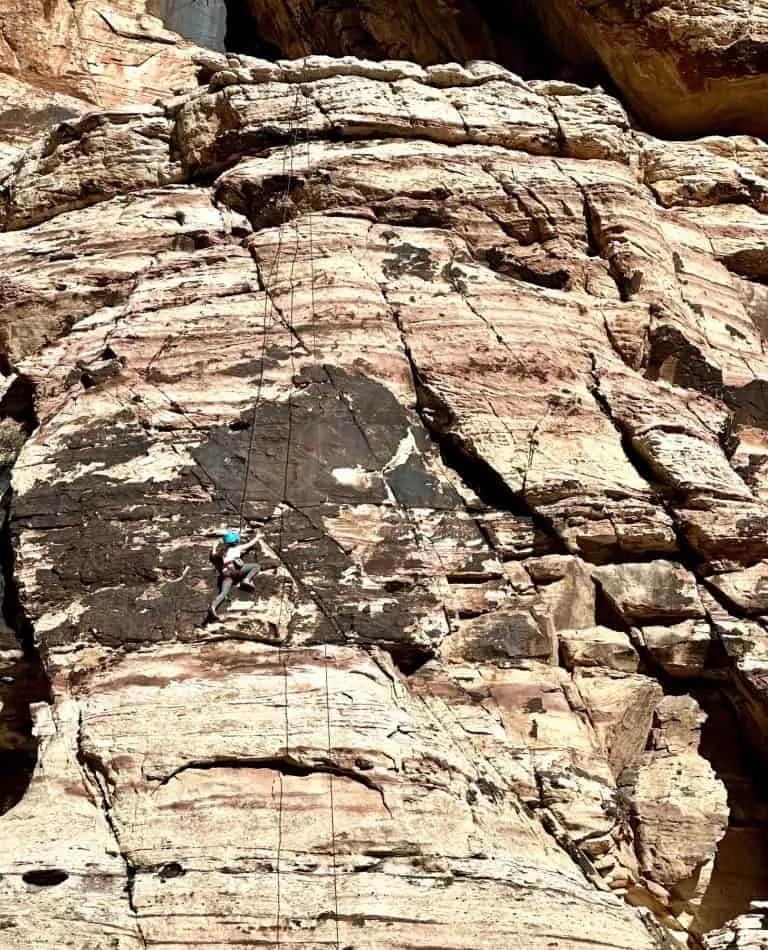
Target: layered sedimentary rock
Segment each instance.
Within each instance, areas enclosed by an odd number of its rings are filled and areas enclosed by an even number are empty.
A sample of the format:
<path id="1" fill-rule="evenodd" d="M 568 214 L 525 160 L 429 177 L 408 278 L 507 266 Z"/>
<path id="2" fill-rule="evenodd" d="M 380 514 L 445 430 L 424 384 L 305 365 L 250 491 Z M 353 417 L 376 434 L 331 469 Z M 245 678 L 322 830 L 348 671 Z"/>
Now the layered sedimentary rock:
<path id="1" fill-rule="evenodd" d="M 21 149 L 45 130 L 62 121 L 75 118 L 96 107 L 108 107 L 150 102 L 157 98 L 195 85 L 198 66 L 190 55 L 189 44 L 163 24 L 143 0 L 110 0 L 56 0 L 31 3 L 1 0 L 0 13 L 0 174 L 20 153 Z"/>
<path id="2" fill-rule="evenodd" d="M 671 136 L 726 130 L 767 134 L 762 104 L 766 89 L 766 53 L 768 49 L 768 6 L 761 0 L 701 0 L 693 5 L 681 0 L 583 0 L 546 0 L 532 5 L 530 15 L 536 17 L 546 34 L 547 42 L 577 68 L 585 69 L 598 62 L 608 73 L 639 118 Z"/>
<path id="3" fill-rule="evenodd" d="M 675 947 L 768 896 L 764 871 L 746 860 L 766 831 L 747 764 L 765 754 L 766 479 L 764 317 L 766 147 L 754 140 L 714 138 L 668 146 L 634 129 L 616 100 L 567 83 L 527 82 L 491 63 L 431 67 L 316 57 L 295 63 L 208 56 L 209 83 L 163 104 L 108 111 L 61 123 L 36 142 L 3 180 L 0 291 L 8 461 L 16 454 L 4 551 L 9 634 L 4 674 L 11 716 L 0 720 L 4 750 L 20 749 L 23 787 L 32 753 L 23 700 L 31 700 L 39 763 L 27 791 L 0 820 L 0 947 L 116 947 L 270 945 L 474 948 L 487 932 L 503 947 Z M 252 592 L 238 591 L 219 622 L 204 623 L 217 578 L 207 559 L 212 539 L 233 524 L 256 540 L 261 569 Z M 747 751 L 727 764 L 708 751 L 728 732 L 731 715 Z M 726 947 L 736 924 L 705 939 Z"/>
<path id="4" fill-rule="evenodd" d="M 632 113 L 643 124 L 668 137 L 709 133 L 736 132 L 767 135 L 762 103 L 765 95 L 767 6 L 763 0 L 708 0 L 693 7 L 682 0 L 662 3 L 645 0 L 541 0 L 535 3 L 513 0 L 493 4 L 477 0 L 399 0 L 395 7 L 380 0 L 309 3 L 305 0 L 229 0 L 205 5 L 192 0 L 59 0 L 26 4 L 5 0 L 0 3 L 0 72 L 22 84 L 2 83 L 7 115 L 0 127 L 0 142 L 7 148 L 16 140 L 86 106 L 147 102 L 194 84 L 195 66 L 178 31 L 200 43 L 226 43 L 228 49 L 276 58 L 317 53 L 415 61 L 427 66 L 449 61 L 494 60 L 525 76 L 611 83 L 620 91 Z"/>
<path id="5" fill-rule="evenodd" d="M 693 5 L 682 0 L 554 0 L 485 2 L 481 0 L 399 0 L 395 7 L 380 0 L 353 2 L 293 0 L 227 0 L 227 15 L 238 28 L 230 33 L 230 49 L 262 55 L 305 55 L 313 53 L 408 59 L 427 65 L 453 60 L 492 59 L 528 77 L 573 79 L 590 82 L 606 78 L 620 91 L 637 119 L 668 137 L 726 131 L 766 135 L 763 102 L 766 90 L 766 53 L 768 37 L 768 4 L 763 0 L 701 0 Z"/>

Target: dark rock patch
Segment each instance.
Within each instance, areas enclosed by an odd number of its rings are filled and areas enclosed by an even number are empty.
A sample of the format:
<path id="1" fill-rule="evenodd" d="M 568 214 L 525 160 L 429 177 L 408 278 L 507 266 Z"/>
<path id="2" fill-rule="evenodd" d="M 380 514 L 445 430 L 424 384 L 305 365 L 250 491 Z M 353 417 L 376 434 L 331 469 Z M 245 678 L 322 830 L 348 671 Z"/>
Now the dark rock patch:
<path id="1" fill-rule="evenodd" d="M 257 523 L 262 539 L 280 559 L 263 564 L 253 595 L 235 592 L 234 599 L 286 597 L 286 605 L 314 604 L 317 619 L 308 630 L 305 611 L 296 611 L 288 631 L 314 641 L 409 644 L 416 635 L 423 655 L 441 634 L 439 621 L 440 603 L 423 581 L 426 543 L 409 514 L 410 508 L 456 512 L 465 510 L 454 489 L 431 471 L 425 456 L 435 451 L 419 424 L 383 385 L 332 367 L 320 367 L 298 378 L 290 401 L 264 403 L 211 432 L 192 452 L 196 463 L 166 482 L 116 481 L 106 470 L 146 455 L 152 437 L 136 423 L 97 428 L 71 436 L 55 458 L 62 481 L 38 485 L 15 501 L 13 531 L 44 531 L 46 552 L 25 608 L 35 617 L 77 603 L 76 618 L 44 633 L 42 649 L 86 640 L 117 646 L 196 637 L 214 591 L 217 577 L 207 558 L 212 538 L 223 524 Z M 391 539 L 377 550 L 377 562 L 362 568 L 328 533 L 327 520 L 359 505 L 384 506 Z M 96 463 L 104 467 L 104 474 L 89 472 L 66 481 L 66 475 Z"/>

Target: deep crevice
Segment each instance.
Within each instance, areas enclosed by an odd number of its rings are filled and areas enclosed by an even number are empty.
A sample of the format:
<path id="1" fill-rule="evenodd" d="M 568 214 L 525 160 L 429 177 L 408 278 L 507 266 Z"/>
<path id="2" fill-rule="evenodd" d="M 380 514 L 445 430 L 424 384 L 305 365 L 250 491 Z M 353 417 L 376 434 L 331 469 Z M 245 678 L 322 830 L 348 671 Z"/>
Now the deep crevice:
<path id="1" fill-rule="evenodd" d="M 533 0 L 511 0 L 503 5 L 493 0 L 449 0 L 443 12 L 444 23 L 430 24 L 429 5 L 422 0 L 407 4 L 402 16 L 420 36 L 410 35 L 402 29 L 382 29 L 382 24 L 393 16 L 390 9 L 380 0 L 362 6 L 345 0 L 317 0 L 306 10 L 299 4 L 280 5 L 266 0 L 150 0 L 149 11 L 162 19 L 168 27 L 201 46 L 221 52 L 247 54 L 271 61 L 319 53 L 334 56 L 350 55 L 370 59 L 406 59 L 425 65 L 470 59 L 493 60 L 525 78 L 574 80 L 588 87 L 599 83 L 613 95 L 617 88 L 596 56 L 560 48 L 547 34 Z"/>
<path id="2" fill-rule="evenodd" d="M 380 643 L 379 647 L 389 654 L 395 666 L 404 676 L 409 677 L 415 674 L 427 663 L 435 657 L 436 653 L 434 649 L 424 648 L 412 643 Z"/>
<path id="3" fill-rule="evenodd" d="M 31 781 L 37 762 L 38 740 L 32 733 L 31 704 L 52 701 L 51 686 L 35 642 L 33 625 L 22 604 L 15 575 L 15 554 L 11 518 L 11 498 L 10 476 L 11 466 L 26 437 L 38 426 L 34 405 L 34 386 L 27 378 L 19 377 L 11 385 L 0 403 L 0 489 L 0 594 L 2 598 L 0 611 L 0 815 L 12 808 L 22 799 Z"/>
<path id="4" fill-rule="evenodd" d="M 226 29 L 224 37 L 224 48 L 229 52 L 244 54 L 275 62 L 285 54 L 276 44 L 260 35 L 257 21 L 247 4 L 244 0 L 221 0 L 226 9 Z"/>
<path id="5" fill-rule="evenodd" d="M 416 401 L 416 411 L 428 435 L 438 449 L 444 465 L 458 475 L 465 486 L 471 490 L 485 506 L 493 510 L 508 512 L 531 520 L 536 528 L 552 542 L 556 553 L 568 553 L 567 547 L 550 522 L 526 502 L 522 495 L 513 491 L 493 467 L 473 451 L 455 434 L 444 430 L 452 416 L 451 410 L 425 384 L 411 351 L 399 314 L 395 308 L 390 307 L 399 332 L 404 353 L 409 363 Z M 492 551 L 497 546 L 479 520 L 478 528 Z"/>
<path id="6" fill-rule="evenodd" d="M 731 814 L 726 835 L 719 843 L 710 885 L 705 893 L 695 926 L 697 933 L 722 926 L 728 920 L 748 911 L 751 900 L 768 900 L 768 764 L 757 756 L 748 744 L 737 715 L 725 692 L 717 685 L 697 683 L 690 691 L 708 717 L 702 729 L 700 754 L 708 760 L 727 790 Z"/>
<path id="7" fill-rule="evenodd" d="M 700 947 L 700 935 L 747 911 L 751 900 L 768 900 L 768 759 L 764 750 L 749 743 L 754 731 L 739 712 L 739 673 L 713 629 L 713 637 L 704 666 L 697 674 L 689 676 L 672 676 L 636 636 L 631 639 L 642 660 L 640 672 L 655 679 L 661 686 L 665 696 L 692 696 L 707 717 L 702 728 L 698 754 L 707 760 L 727 790 L 730 813 L 726 834 L 716 847 L 714 870 L 696 917 L 690 926 L 690 947 Z"/>
<path id="8" fill-rule="evenodd" d="M 126 875 L 126 885 L 124 890 L 129 907 L 134 916 L 136 927 L 136 935 L 143 947 L 147 948 L 147 941 L 143 932 L 140 919 L 135 902 L 135 885 L 137 869 L 131 858 L 122 846 L 117 824 L 112 813 L 111 805 L 107 796 L 109 781 L 104 765 L 98 757 L 86 751 L 82 741 L 82 728 L 83 720 L 81 711 L 77 735 L 77 761 L 82 774 L 85 786 L 95 799 L 94 803 L 101 808 L 106 823 L 113 837 L 117 852 L 123 861 Z"/>
<path id="9" fill-rule="evenodd" d="M 0 419 L 11 419 L 22 427 L 27 436 L 32 434 L 39 424 L 35 406 L 35 385 L 33 381 L 23 374 L 16 377 L 0 401 Z"/>

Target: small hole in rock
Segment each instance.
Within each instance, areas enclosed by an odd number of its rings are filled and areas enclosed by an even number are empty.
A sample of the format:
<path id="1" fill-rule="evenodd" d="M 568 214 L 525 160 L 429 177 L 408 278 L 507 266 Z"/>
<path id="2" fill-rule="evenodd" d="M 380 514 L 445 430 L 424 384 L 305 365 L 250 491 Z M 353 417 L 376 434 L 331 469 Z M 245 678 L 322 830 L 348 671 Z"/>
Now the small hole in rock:
<path id="1" fill-rule="evenodd" d="M 162 866 L 159 871 L 158 875 L 161 881 L 164 881 L 185 875 L 185 870 L 182 865 L 177 862 L 171 862 Z"/>
<path id="2" fill-rule="evenodd" d="M 388 593 L 396 593 L 411 589 L 413 586 L 413 582 L 403 579 L 391 579 L 384 582 L 382 586 Z"/>
<path id="3" fill-rule="evenodd" d="M 109 346 L 108 346 L 102 351 L 100 359 L 105 360 L 116 359 L 117 355 L 115 351 Z"/>
<path id="4" fill-rule="evenodd" d="M 383 649 L 389 653 L 396 667 L 406 676 L 411 676 L 434 657 L 434 652 L 410 643 L 403 643 L 399 644 L 383 644 Z"/>
<path id="5" fill-rule="evenodd" d="M 80 378 L 80 381 L 84 389 L 88 390 L 89 389 L 94 387 L 96 383 L 92 376 L 86 373 L 83 373 Z"/>
<path id="6" fill-rule="evenodd" d="M 250 427 L 250 423 L 242 420 L 240 420 L 230 423 L 229 427 L 231 431 L 247 431 Z"/>
<path id="7" fill-rule="evenodd" d="M 68 873 L 60 869 L 41 869 L 24 872 L 22 879 L 25 883 L 37 886 L 54 886 L 62 883 L 68 879 Z"/>

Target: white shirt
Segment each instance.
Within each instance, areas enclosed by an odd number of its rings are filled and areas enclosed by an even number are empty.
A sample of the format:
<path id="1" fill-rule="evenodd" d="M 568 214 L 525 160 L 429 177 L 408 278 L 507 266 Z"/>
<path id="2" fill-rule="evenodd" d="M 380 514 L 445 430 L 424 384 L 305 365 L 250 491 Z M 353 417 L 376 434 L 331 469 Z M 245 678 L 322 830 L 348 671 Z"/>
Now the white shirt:
<path id="1" fill-rule="evenodd" d="M 227 548 L 223 556 L 223 562 L 225 566 L 238 559 L 242 559 L 242 545 L 235 545 Z"/>

